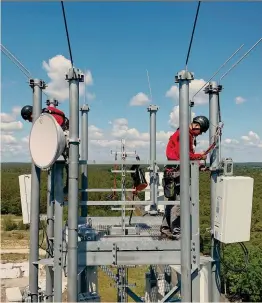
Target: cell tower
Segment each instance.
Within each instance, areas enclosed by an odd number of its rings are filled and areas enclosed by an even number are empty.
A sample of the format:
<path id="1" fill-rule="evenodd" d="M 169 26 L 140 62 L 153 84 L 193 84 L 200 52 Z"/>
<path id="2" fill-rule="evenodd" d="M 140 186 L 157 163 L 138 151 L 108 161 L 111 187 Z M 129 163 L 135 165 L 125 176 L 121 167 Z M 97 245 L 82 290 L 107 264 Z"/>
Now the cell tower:
<path id="1" fill-rule="evenodd" d="M 220 293 L 216 282 L 219 277 L 219 242 L 228 243 L 248 241 L 250 237 L 250 222 L 252 206 L 253 179 L 248 177 L 234 176 L 232 159 L 219 159 L 219 147 L 218 98 L 222 87 L 211 81 L 205 91 L 209 96 L 210 141 L 211 203 L 212 215 L 211 229 L 213 246 L 210 256 L 200 256 L 199 211 L 199 166 L 197 161 L 190 161 L 188 148 L 189 136 L 188 129 L 189 121 L 189 82 L 193 80 L 193 73 L 183 70 L 177 74 L 176 81 L 179 85 L 180 127 L 180 161 L 157 161 L 156 156 L 156 114 L 159 107 L 151 104 L 147 109 L 150 114 L 150 160 L 128 161 L 131 156 L 137 157 L 136 152 L 126 152 L 125 141 L 121 141 L 121 150 L 114 153 L 116 161 L 88 161 L 88 116 L 89 108 L 86 104 L 81 108 L 82 138 L 79 138 L 79 82 L 83 81 L 83 74 L 79 69 L 71 68 L 66 78 L 69 82 L 69 96 L 70 122 L 69 133 L 65 134 L 52 116 L 47 113 L 41 113 L 43 80 L 31 80 L 29 85 L 33 88 L 34 104 L 34 122 L 30 136 L 30 149 L 32 160 L 31 186 L 26 185 L 31 194 L 30 205 L 30 274 L 28 300 L 38 303 L 40 294 L 38 288 L 38 264 L 44 264 L 46 268 L 46 289 L 43 295 L 47 302 L 62 302 L 62 274 L 68 278 L 68 302 L 91 301 L 99 301 L 97 270 L 99 265 L 117 284 L 117 302 L 126 302 L 128 296 L 137 302 L 166 302 L 172 300 L 187 302 L 218 302 Z M 48 199 L 47 218 L 49 246 L 53 248 L 46 259 L 39 259 L 38 250 L 39 204 L 41 179 L 40 175 L 41 169 L 48 169 Z M 165 240 L 160 237 L 159 228 L 163 217 L 154 215 L 159 205 L 176 205 L 181 206 L 181 239 L 176 241 Z M 180 199 L 175 201 L 158 199 L 158 179 L 161 165 L 180 165 Z M 121 188 L 88 188 L 88 166 L 97 164 L 120 165 L 121 169 L 113 168 L 112 173 L 121 173 Z M 128 192 L 135 193 L 135 188 L 127 188 L 125 182 L 127 174 L 135 172 L 126 168 L 139 165 L 150 172 L 150 201 L 130 201 L 127 196 Z M 149 270 L 145 275 L 146 285 L 144 297 L 137 296 L 128 283 L 128 266 L 149 265 Z M 108 205 L 121 207 L 114 209 L 121 210 L 121 217 L 89 217 L 88 212 L 88 205 L 104 206 Z M 102 201 L 89 201 L 87 192 L 120 192 L 121 200 L 109 199 Z M 150 205 L 151 216 L 133 216 L 131 224 L 126 214 L 130 206 Z M 68 165 L 69 184 L 68 189 L 68 201 L 64 201 L 63 182 L 63 168 Z M 68 222 L 63 223 L 63 207 L 68 205 Z M 236 218 L 234 210 L 241 202 L 242 212 Z M 66 162 L 62 154 L 67 147 L 69 156 Z M 116 266 L 118 270 L 115 276 L 108 266 Z M 56 134 L 53 138 L 46 140 L 46 132 Z M 20 176 L 21 184 L 29 178 Z M 78 176 L 81 171 L 82 189 Z M 77 200 L 81 191 L 81 201 Z M 78 207 L 82 207 L 80 217 Z M 178 276 L 178 280 L 173 277 Z"/>

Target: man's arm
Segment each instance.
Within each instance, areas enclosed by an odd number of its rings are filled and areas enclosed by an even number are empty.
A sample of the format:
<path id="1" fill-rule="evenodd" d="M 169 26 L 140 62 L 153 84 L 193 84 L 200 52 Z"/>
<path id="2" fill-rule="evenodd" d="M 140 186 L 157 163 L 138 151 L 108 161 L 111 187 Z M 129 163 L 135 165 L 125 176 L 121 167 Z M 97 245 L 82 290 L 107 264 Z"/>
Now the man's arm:
<path id="1" fill-rule="evenodd" d="M 202 154 L 198 153 L 196 153 L 190 152 L 189 154 L 190 160 L 198 160 L 202 159 Z"/>
<path id="2" fill-rule="evenodd" d="M 203 159 L 204 160 L 206 159 L 206 155 L 203 154 L 205 153 L 194 153 L 190 152 L 189 154 L 190 158 L 190 160 L 199 160 Z"/>

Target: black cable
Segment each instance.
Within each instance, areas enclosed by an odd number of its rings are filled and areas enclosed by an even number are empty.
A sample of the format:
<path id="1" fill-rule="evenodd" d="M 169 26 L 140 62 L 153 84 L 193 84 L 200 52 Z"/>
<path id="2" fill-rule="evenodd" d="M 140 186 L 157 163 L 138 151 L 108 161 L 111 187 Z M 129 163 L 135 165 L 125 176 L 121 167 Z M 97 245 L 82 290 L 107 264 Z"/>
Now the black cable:
<path id="1" fill-rule="evenodd" d="M 199 10 L 201 2 L 202 1 L 198 1 L 198 5 L 196 14 L 194 23 L 193 30 L 191 36 L 189 47 L 186 60 L 186 67 L 189 59 L 189 57 L 190 53 L 193 40 L 195 30 L 196 24 L 198 17 Z"/>
<path id="2" fill-rule="evenodd" d="M 71 49 L 69 36 L 67 24 L 65 13 L 65 11 L 63 1 L 61 1 L 63 15 L 65 26 L 66 33 L 68 45 L 70 56 L 71 64 L 73 68 L 73 60 L 72 53 Z"/>
<path id="3" fill-rule="evenodd" d="M 248 251 L 244 243 L 240 242 L 238 244 L 240 245 L 244 253 L 244 259 L 245 263 L 243 267 L 239 268 L 235 268 L 230 266 L 231 265 L 226 264 L 221 257 L 220 253 L 218 249 L 218 247 L 216 244 L 216 249 L 219 259 L 219 260 L 225 267 L 226 268 L 231 271 L 234 272 L 238 273 L 242 272 L 246 272 L 247 271 L 248 261 L 249 256 L 248 255 Z"/>

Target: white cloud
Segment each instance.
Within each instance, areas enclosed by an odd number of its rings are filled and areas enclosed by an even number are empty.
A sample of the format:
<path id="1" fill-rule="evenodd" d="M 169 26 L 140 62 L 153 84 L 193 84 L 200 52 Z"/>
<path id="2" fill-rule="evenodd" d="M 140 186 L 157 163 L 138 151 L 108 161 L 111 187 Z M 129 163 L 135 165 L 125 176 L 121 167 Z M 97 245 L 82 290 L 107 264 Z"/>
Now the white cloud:
<path id="1" fill-rule="evenodd" d="M 8 123 L 16 121 L 17 116 L 20 115 L 21 109 L 21 107 L 17 106 L 16 106 L 12 108 L 11 113 L 0 113 L 0 116 L 1 122 L 6 123 Z"/>
<path id="2" fill-rule="evenodd" d="M 179 105 L 175 106 L 174 106 L 172 111 L 169 116 L 169 125 L 173 128 L 177 128 L 179 125 Z M 191 121 L 195 116 L 195 114 L 192 110 L 191 115 Z"/>
<path id="3" fill-rule="evenodd" d="M 128 120 L 125 118 L 119 118 L 112 121 L 112 125 L 111 136 L 112 136 L 117 139 L 119 139 L 123 138 L 129 140 L 133 140 L 137 139 L 142 140 L 149 140 L 149 134 L 147 133 L 140 133 L 137 129 L 128 127 Z"/>
<path id="4" fill-rule="evenodd" d="M 58 101 L 63 102 L 69 98 L 69 86 L 68 81 L 65 80 L 65 77 L 71 67 L 71 62 L 62 55 L 56 55 L 47 61 L 43 61 L 43 68 L 46 72 L 51 81 L 46 85 L 48 86 L 45 90 L 46 93 L 52 97 L 58 99 Z M 80 97 L 84 95 L 84 85 L 88 86 L 93 85 L 93 78 L 91 73 L 92 72 L 88 70 L 85 74 L 85 83 L 80 83 L 79 88 L 79 95 Z"/>
<path id="5" fill-rule="evenodd" d="M 1 134 L 1 147 L 0 149 L 2 161 L 8 161 L 10 162 L 21 161 L 21 159 L 25 160 L 29 160 L 30 158 L 29 149 L 28 138 L 17 138 L 14 136 L 5 134 Z"/>
<path id="6" fill-rule="evenodd" d="M 12 131 L 21 130 L 23 128 L 23 124 L 19 121 L 15 121 L 13 122 L 5 123 L 1 123 L 1 130 L 6 131 Z"/>
<path id="7" fill-rule="evenodd" d="M 22 138 L 21 141 L 25 143 L 29 143 L 29 135 L 27 136 Z"/>
<path id="8" fill-rule="evenodd" d="M 235 98 L 235 103 L 237 104 L 241 104 L 245 102 L 246 100 L 246 99 L 240 96 L 239 96 Z"/>
<path id="9" fill-rule="evenodd" d="M 143 132 L 136 128 L 129 125 L 129 121 L 124 117 L 111 120 L 108 124 L 109 128 L 102 129 L 94 125 L 90 125 L 88 134 L 89 144 L 89 160 L 113 160 L 114 158 L 110 151 L 120 150 L 120 140 L 125 138 L 126 146 L 126 151 L 137 151 L 141 159 L 149 159 L 150 138 L 149 129 Z M 262 142 L 258 134 L 251 130 L 241 138 L 229 138 L 225 137 L 222 142 L 222 157 L 232 157 L 234 161 L 248 161 L 247 156 L 252 158 L 253 161 L 260 161 L 256 159 L 261 159 L 261 154 Z M 24 159 L 30 160 L 29 147 L 29 136 L 21 137 L 16 136 L 16 133 L 11 131 L 6 128 L 4 133 L 1 138 L 1 152 L 3 161 L 17 161 Z M 159 130 L 156 135 L 156 145 L 157 159 L 161 160 L 165 160 L 165 151 L 168 140 L 174 131 Z M 200 152 L 207 149 L 209 145 L 208 135 L 197 138 L 196 152 Z M 170 124 L 173 126 L 178 125 L 179 119 L 179 106 L 175 106 L 170 117 Z M 4 124 L 16 123 L 20 122 L 13 121 Z"/>
<path id="10" fill-rule="evenodd" d="M 244 145 L 246 145 L 258 147 L 260 148 L 262 143 L 262 141 L 257 133 L 253 132 L 254 131 L 249 131 L 248 135 L 245 135 L 241 137 L 242 140 Z"/>
<path id="11" fill-rule="evenodd" d="M 14 122 L 16 119 L 16 117 L 11 114 L 4 113 L 0 113 L 1 122 L 6 123 Z"/>
<path id="12" fill-rule="evenodd" d="M 103 131 L 95 126 L 94 125 L 90 125 L 88 128 L 89 133 L 88 134 L 89 139 L 102 139 L 104 136 Z"/>
<path id="13" fill-rule="evenodd" d="M 196 79 L 192 81 L 191 81 L 189 85 L 189 99 L 192 100 L 192 98 L 197 91 L 206 83 L 206 81 L 202 79 Z M 165 96 L 172 99 L 176 102 L 179 102 L 179 90 L 178 85 L 174 85 L 170 87 L 170 89 L 166 92 Z M 203 89 L 195 96 L 193 102 L 194 100 L 195 105 L 200 105 L 208 103 L 209 98 L 207 94 L 204 93 Z"/>
<path id="14" fill-rule="evenodd" d="M 4 144 L 13 144 L 17 142 L 17 140 L 14 136 L 5 134 L 2 134 L 1 137 L 1 145 Z"/>
<path id="15" fill-rule="evenodd" d="M 96 98 L 96 94 L 94 93 L 87 92 L 86 95 L 87 100 L 89 100 L 90 101 L 95 99 Z"/>
<path id="16" fill-rule="evenodd" d="M 130 102 L 130 106 L 141 106 L 145 105 L 149 103 L 149 97 L 145 94 L 141 92 L 138 93 L 138 94 L 131 98 Z"/>
<path id="17" fill-rule="evenodd" d="M 239 144 L 239 141 L 235 139 L 226 138 L 223 143 L 226 144 L 230 145 L 234 145 Z"/>

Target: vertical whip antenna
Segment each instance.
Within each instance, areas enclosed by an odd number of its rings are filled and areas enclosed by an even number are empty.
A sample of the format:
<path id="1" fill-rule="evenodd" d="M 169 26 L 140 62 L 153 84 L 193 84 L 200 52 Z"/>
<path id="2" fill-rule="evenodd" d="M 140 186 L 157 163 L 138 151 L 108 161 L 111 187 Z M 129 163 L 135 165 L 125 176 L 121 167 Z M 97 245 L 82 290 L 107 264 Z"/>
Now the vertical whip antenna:
<path id="1" fill-rule="evenodd" d="M 231 67 L 228 71 L 221 76 L 220 81 L 235 67 L 251 52 L 251 50 L 255 48 L 257 44 L 259 44 L 261 42 L 262 38 L 262 36 L 246 53 Z"/>
<path id="2" fill-rule="evenodd" d="M 149 74 L 148 70 L 146 70 L 147 74 L 148 83 L 150 95 L 151 101 L 152 103 L 152 92 L 150 82 Z"/>
<path id="3" fill-rule="evenodd" d="M 67 39 L 69 51 L 70 57 L 70 59 L 72 67 L 74 66 L 73 62 L 73 58 L 71 48 L 69 34 L 67 24 L 65 12 L 63 1 L 61 1 L 63 16 L 65 27 Z"/>
<path id="4" fill-rule="evenodd" d="M 187 66 L 190 54 L 192 44 L 195 30 L 196 24 L 198 17 L 200 7 L 201 1 L 198 1 L 198 5 L 196 14 L 194 23 L 192 32 L 189 46 L 187 56 L 185 66 L 186 64 L 186 68 L 185 68 L 187 71 Z"/>
<path id="5" fill-rule="evenodd" d="M 207 82 L 206 80 L 206 83 L 193 95 L 192 99 L 192 101 L 194 97 L 209 83 L 219 72 L 226 64 L 226 63 L 230 61 L 233 56 L 245 45 L 243 44 L 227 59 L 220 67 L 211 77 Z"/>

